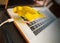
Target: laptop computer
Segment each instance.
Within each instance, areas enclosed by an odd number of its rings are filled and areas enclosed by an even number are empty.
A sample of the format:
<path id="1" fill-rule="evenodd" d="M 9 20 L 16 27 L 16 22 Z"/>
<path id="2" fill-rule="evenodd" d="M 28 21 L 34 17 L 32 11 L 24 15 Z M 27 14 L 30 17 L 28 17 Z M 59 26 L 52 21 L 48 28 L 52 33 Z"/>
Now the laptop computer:
<path id="1" fill-rule="evenodd" d="M 35 19 L 32 21 L 28 23 L 25 23 L 25 20 L 21 17 L 20 16 L 17 16 L 17 14 L 13 12 L 13 9 L 15 6 L 22 6 L 17 4 L 17 5 L 12 4 L 11 6 L 8 6 L 7 11 L 9 15 L 14 20 L 14 23 L 16 26 L 18 30 L 22 35 L 27 42 L 27 43 L 31 43 L 33 40 L 37 40 L 36 38 L 40 37 L 40 34 L 45 31 L 44 30 L 47 28 L 47 26 L 49 26 L 51 23 L 56 20 L 56 17 L 53 15 L 53 13 L 51 13 L 47 7 L 36 7 L 36 6 L 34 7 L 34 6 L 32 8 L 38 11 L 39 13 L 44 14 L 46 16 L 46 18 L 37 18 L 37 19 Z M 13 2 L 14 3 L 14 2 Z M 18 3 L 18 2 L 17 3 Z M 16 4 L 16 3 L 15 3 Z M 9 4 L 8 5 L 9 5 Z M 24 5 L 23 5 L 24 6 Z M 39 40 L 39 39 L 38 39 Z M 40 43 L 40 42 L 39 43 Z"/>

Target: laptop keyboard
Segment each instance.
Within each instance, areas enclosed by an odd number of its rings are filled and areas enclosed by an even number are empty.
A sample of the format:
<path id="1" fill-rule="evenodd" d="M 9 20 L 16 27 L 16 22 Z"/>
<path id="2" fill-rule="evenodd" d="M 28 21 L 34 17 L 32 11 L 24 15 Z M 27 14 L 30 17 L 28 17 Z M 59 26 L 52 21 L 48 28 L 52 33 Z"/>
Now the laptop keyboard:
<path id="1" fill-rule="evenodd" d="M 44 28 L 45 30 L 45 26 L 46 28 L 53 20 L 54 22 L 54 19 L 48 18 L 41 18 L 43 19 L 40 18 L 38 19 L 37 19 L 34 21 L 29 23 L 28 25 L 35 35 L 36 35 L 42 31 Z"/>

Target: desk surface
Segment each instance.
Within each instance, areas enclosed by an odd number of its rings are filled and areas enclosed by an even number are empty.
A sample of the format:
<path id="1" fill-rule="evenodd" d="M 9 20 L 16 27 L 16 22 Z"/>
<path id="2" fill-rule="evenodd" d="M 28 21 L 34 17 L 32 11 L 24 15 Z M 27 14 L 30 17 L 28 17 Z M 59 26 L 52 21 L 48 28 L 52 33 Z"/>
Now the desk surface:
<path id="1" fill-rule="evenodd" d="M 3 40 L 5 43 L 26 43 L 26 41 L 24 39 L 21 35 L 17 30 L 12 21 L 12 23 L 8 23 L 3 25 L 2 27 L 0 27 L 2 29 L 2 32 L 1 33 L 3 34 L 3 38 L 4 40 Z M 7 14 L 4 9 L 0 9 L 0 23 L 1 23 L 9 18 L 11 18 Z M 1 40 L 0 40 L 0 43 L 1 43 Z M 0 38 L 1 39 L 1 38 Z"/>

